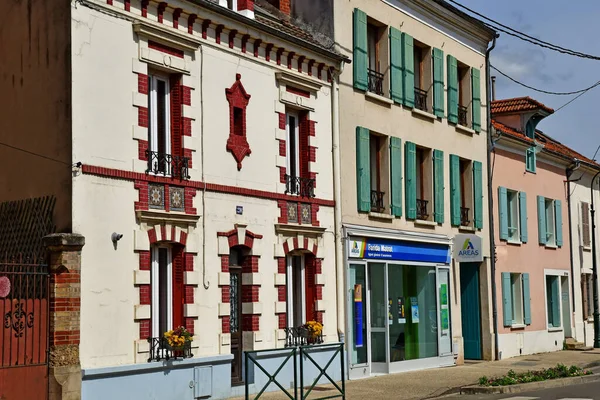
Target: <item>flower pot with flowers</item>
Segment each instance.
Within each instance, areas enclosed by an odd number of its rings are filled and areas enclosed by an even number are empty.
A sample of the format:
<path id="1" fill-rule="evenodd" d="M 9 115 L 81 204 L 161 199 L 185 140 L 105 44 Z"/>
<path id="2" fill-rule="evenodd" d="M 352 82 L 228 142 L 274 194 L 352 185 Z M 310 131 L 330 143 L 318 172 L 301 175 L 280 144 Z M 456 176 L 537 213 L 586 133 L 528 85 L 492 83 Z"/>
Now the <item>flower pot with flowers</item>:
<path id="1" fill-rule="evenodd" d="M 307 344 L 317 344 L 322 342 L 322 336 L 323 326 L 320 322 L 316 321 L 308 321 L 304 326 L 307 332 Z"/>
<path id="2" fill-rule="evenodd" d="M 191 348 L 191 343 L 193 339 L 193 336 L 185 327 L 181 326 L 166 332 L 163 334 L 165 341 L 165 346 L 168 350 L 180 352 Z"/>

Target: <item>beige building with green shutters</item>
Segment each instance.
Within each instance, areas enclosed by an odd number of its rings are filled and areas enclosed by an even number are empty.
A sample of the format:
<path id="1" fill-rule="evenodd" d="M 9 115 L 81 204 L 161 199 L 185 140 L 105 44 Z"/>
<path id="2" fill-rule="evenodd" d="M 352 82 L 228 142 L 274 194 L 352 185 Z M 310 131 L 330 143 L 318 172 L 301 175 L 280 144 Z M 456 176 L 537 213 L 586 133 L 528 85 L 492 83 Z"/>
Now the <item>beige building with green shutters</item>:
<path id="1" fill-rule="evenodd" d="M 492 359 L 494 352 L 491 294 L 487 168 L 486 51 L 496 33 L 442 1 L 371 0 L 335 2 L 333 30 L 338 49 L 353 59 L 339 77 L 340 164 L 341 194 L 337 204 L 341 210 L 346 316 L 345 337 L 347 347 L 350 379 L 376 374 L 460 364 L 465 359 Z"/>

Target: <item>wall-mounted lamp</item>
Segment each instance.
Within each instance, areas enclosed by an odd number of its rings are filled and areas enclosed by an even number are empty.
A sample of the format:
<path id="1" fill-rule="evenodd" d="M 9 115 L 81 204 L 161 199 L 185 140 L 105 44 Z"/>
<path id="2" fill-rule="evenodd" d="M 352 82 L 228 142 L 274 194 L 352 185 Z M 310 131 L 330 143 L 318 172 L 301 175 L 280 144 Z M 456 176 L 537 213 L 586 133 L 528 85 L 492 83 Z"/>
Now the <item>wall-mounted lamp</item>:
<path id="1" fill-rule="evenodd" d="M 113 232 L 111 236 L 111 240 L 112 240 L 115 251 L 117 248 L 117 243 L 123 236 L 123 234 L 118 234 L 120 233 Z"/>

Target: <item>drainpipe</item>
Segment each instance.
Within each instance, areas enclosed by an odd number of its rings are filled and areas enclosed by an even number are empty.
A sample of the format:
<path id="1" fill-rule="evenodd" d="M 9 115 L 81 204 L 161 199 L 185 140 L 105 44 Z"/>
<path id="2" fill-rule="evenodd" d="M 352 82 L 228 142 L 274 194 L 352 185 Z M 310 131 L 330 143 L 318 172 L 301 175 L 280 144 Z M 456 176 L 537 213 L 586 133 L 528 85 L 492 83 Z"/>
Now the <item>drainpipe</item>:
<path id="1" fill-rule="evenodd" d="M 593 271 L 593 291 L 594 311 L 593 315 L 594 337 L 594 348 L 600 348 L 600 314 L 598 300 L 598 274 L 597 270 L 596 247 L 596 237 L 595 233 L 596 227 L 595 220 L 594 197 L 594 182 L 600 173 L 599 170 L 594 176 L 591 182 L 591 209 L 592 231 L 592 253 L 593 261 L 592 259 Z"/>
<path id="2" fill-rule="evenodd" d="M 572 223 L 571 200 L 571 187 L 570 183 L 580 180 L 578 179 L 571 182 L 570 178 L 575 170 L 579 168 L 580 165 L 577 159 L 575 159 L 575 165 L 572 167 L 570 166 L 566 168 L 567 195 L 568 217 L 569 237 L 570 259 L 571 281 L 571 290 L 572 294 L 571 297 L 573 314 L 575 311 L 575 294 L 574 271 L 574 262 L 572 232 Z"/>
<path id="3" fill-rule="evenodd" d="M 491 279 L 492 299 L 492 311 L 494 335 L 494 359 L 498 361 L 499 357 L 498 345 L 499 339 L 498 335 L 497 310 L 496 270 L 496 261 L 495 259 L 496 253 L 495 249 L 493 207 L 493 193 L 492 182 L 491 159 L 491 153 L 493 149 L 492 132 L 491 107 L 490 76 L 491 69 L 490 66 L 490 53 L 495 48 L 496 40 L 500 34 L 496 34 L 493 39 L 491 47 L 486 52 L 486 88 L 487 104 L 486 108 L 487 118 L 487 134 L 488 138 L 487 151 L 488 191 L 488 208 L 490 252 Z"/>
<path id="4" fill-rule="evenodd" d="M 335 209 L 334 207 L 335 243 L 336 278 L 337 327 L 339 342 L 345 342 L 345 283 L 344 275 L 345 270 L 343 249 L 344 247 L 342 228 L 341 195 L 341 172 L 340 149 L 339 106 L 339 77 L 343 71 L 344 63 L 342 60 L 339 73 L 332 73 L 332 135 L 333 163 L 334 193 Z"/>

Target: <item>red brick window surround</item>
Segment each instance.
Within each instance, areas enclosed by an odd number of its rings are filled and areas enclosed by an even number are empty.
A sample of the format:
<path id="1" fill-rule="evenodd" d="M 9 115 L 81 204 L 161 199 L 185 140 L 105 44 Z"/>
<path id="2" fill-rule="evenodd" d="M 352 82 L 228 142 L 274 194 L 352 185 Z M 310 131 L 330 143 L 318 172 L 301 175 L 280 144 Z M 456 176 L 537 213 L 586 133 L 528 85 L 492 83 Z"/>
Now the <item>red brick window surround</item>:
<path id="1" fill-rule="evenodd" d="M 229 137 L 227 141 L 226 149 L 232 154 L 237 164 L 237 169 L 241 171 L 243 158 L 252 153 L 246 137 L 247 130 L 246 117 L 246 110 L 251 96 L 246 91 L 241 81 L 241 75 L 236 73 L 236 82 L 229 88 L 225 90 L 227 100 L 229 104 L 230 130 Z"/>

